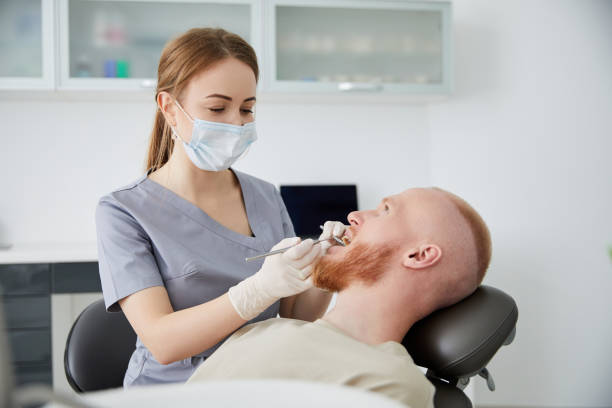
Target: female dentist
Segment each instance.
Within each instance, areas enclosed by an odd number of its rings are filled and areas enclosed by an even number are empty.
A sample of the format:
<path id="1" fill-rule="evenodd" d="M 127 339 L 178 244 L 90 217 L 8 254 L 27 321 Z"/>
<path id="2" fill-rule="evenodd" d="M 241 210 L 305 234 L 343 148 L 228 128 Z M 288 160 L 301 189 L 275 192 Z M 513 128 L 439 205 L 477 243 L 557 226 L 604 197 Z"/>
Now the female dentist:
<path id="1" fill-rule="evenodd" d="M 255 52 L 242 38 L 221 29 L 191 29 L 166 45 L 159 62 L 156 101 L 158 106 L 149 148 L 146 174 L 131 184 L 101 198 L 96 211 L 99 265 L 103 293 L 107 310 L 124 312 L 138 336 L 136 346 L 125 375 L 124 386 L 186 381 L 201 362 L 214 351 L 227 336 L 246 323 L 279 316 L 312 321 L 323 315 L 332 295 L 313 286 L 309 277 L 312 266 L 331 244 L 328 240 L 321 245 L 295 237 L 291 221 L 278 191 L 273 185 L 230 167 L 257 138 L 253 113 L 258 70 Z M 296 244 L 284 254 L 271 256 L 262 261 L 245 263 L 245 257 Z M 344 227 L 341 223 L 327 221 L 321 238 L 343 235 Z"/>

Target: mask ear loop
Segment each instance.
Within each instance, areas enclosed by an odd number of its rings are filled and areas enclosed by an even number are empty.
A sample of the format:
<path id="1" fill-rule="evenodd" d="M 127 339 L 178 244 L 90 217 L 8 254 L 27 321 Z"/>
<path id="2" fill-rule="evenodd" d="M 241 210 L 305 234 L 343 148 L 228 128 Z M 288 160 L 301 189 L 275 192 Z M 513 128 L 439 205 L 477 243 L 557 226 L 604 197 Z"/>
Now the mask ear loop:
<path id="1" fill-rule="evenodd" d="M 195 121 L 182 107 L 178 101 L 179 100 L 174 99 L 174 102 L 177 106 L 185 115 L 193 124 Z"/>

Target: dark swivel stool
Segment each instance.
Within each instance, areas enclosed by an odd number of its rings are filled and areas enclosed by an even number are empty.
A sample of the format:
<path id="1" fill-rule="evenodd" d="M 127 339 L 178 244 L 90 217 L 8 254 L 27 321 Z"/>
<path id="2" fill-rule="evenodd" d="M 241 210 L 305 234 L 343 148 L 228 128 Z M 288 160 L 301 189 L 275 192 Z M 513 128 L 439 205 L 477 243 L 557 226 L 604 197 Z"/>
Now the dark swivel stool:
<path id="1" fill-rule="evenodd" d="M 122 312 L 110 313 L 106 311 L 103 298 L 92 303 L 81 313 L 73 324 L 67 339 L 64 356 L 64 366 L 67 379 L 72 388 L 79 393 L 121 387 L 130 357 L 135 349 L 136 341 L 136 335 L 127 319 Z"/>

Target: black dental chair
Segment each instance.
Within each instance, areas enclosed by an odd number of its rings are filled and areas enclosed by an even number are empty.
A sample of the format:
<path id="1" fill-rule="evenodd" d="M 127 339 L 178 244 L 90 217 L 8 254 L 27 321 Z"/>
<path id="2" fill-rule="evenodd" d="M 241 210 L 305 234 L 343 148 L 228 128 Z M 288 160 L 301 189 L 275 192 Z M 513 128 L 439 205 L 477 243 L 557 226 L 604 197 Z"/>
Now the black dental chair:
<path id="1" fill-rule="evenodd" d="M 481 286 L 469 297 L 452 306 L 435 312 L 415 324 L 402 341 L 417 365 L 428 368 L 427 376 L 436 388 L 434 404 L 437 408 L 473 407 L 463 391 L 472 376 L 479 375 L 486 379 L 490 389 L 494 389 L 493 380 L 485 367 L 500 347 L 511 342 L 514 336 L 518 310 L 514 300 L 502 291 L 488 286 Z M 74 322 L 66 343 L 64 365 L 66 376 L 73 389 L 78 393 L 121 387 L 129 359 L 135 347 L 136 336 L 123 313 L 107 313 L 102 298 L 87 307 Z"/>
<path id="2" fill-rule="evenodd" d="M 518 312 L 517 304 L 510 296 L 498 289 L 482 285 L 473 294 L 452 306 L 438 310 L 415 324 L 404 338 L 402 342 L 417 365 L 427 368 L 426 376 L 436 388 L 434 406 L 438 408 L 472 408 L 472 404 L 462 390 L 468 385 L 471 377 L 478 375 L 485 379 L 489 390 L 494 391 L 495 387 L 493 379 L 486 366 L 501 346 L 510 344 L 515 337 Z"/>

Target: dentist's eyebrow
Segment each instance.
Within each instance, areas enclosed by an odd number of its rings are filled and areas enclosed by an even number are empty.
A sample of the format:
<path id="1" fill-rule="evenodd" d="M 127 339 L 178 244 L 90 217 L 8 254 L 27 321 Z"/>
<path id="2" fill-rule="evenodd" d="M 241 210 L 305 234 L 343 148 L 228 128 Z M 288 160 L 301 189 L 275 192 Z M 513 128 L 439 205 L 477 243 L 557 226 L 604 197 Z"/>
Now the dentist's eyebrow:
<path id="1" fill-rule="evenodd" d="M 205 98 L 221 98 L 230 101 L 232 101 L 232 98 L 226 95 L 218 94 L 212 94 L 210 95 L 209 95 Z M 255 101 L 256 99 L 256 97 L 254 96 L 247 98 L 242 102 Z"/>

